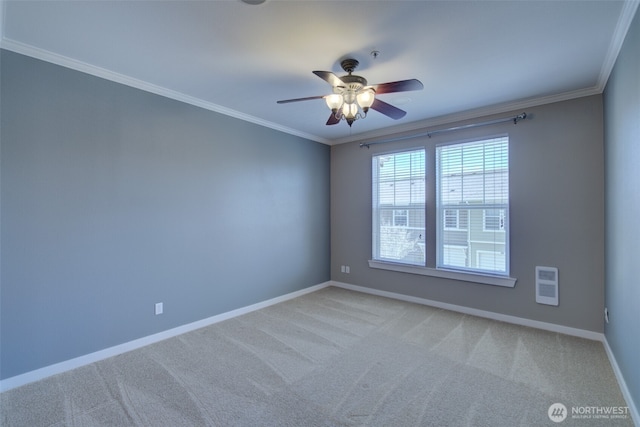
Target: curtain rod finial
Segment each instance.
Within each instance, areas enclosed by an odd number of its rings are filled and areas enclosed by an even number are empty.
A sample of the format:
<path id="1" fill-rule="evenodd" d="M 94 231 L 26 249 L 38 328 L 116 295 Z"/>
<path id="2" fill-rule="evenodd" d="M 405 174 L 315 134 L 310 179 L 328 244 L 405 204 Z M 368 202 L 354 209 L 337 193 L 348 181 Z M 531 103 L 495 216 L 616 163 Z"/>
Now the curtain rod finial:
<path id="1" fill-rule="evenodd" d="M 513 118 L 514 125 L 518 123 L 518 121 L 526 119 L 527 115 L 526 112 L 524 112 Z"/>

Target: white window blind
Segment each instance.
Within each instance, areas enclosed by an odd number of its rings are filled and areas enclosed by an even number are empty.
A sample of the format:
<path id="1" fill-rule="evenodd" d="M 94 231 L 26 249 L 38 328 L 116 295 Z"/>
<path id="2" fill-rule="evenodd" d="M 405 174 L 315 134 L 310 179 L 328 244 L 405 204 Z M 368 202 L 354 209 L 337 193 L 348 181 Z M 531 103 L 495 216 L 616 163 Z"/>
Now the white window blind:
<path id="1" fill-rule="evenodd" d="M 486 140 L 449 145 L 441 145 L 436 148 L 437 238 L 437 267 L 450 269 L 502 275 L 509 275 L 509 185 L 508 136 Z"/>
<path id="2" fill-rule="evenodd" d="M 426 258 L 425 253 L 425 149 L 374 156 L 372 162 L 372 172 L 373 230 L 372 234 L 373 252 L 372 256 L 374 260 L 387 261 L 424 266 Z"/>

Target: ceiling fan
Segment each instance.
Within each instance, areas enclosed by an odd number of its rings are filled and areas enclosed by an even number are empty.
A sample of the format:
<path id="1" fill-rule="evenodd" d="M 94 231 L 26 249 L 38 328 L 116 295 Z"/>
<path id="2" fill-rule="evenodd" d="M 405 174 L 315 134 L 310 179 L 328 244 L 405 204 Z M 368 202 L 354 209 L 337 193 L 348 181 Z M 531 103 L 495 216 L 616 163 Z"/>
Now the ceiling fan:
<path id="1" fill-rule="evenodd" d="M 328 71 L 313 71 L 314 74 L 331 84 L 333 90 L 333 94 L 291 99 L 276 101 L 280 104 L 318 99 L 324 99 L 331 110 L 331 114 L 326 125 L 335 125 L 344 119 L 350 127 L 355 120 L 365 118 L 370 108 L 375 110 L 395 120 L 405 117 L 406 112 L 392 105 L 377 99 L 376 95 L 389 93 L 419 90 L 423 90 L 423 85 L 419 80 L 414 79 L 370 85 L 364 77 L 352 74 L 360 62 L 350 57 L 341 61 L 341 68 L 349 74 L 339 77 Z"/>

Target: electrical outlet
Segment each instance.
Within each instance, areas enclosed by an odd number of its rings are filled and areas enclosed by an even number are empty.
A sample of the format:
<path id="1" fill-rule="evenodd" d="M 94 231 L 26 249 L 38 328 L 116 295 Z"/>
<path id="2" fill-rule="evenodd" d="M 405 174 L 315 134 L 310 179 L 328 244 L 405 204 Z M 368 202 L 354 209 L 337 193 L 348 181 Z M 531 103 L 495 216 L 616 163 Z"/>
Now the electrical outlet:
<path id="1" fill-rule="evenodd" d="M 163 313 L 163 303 L 161 302 L 155 304 L 155 315 L 159 315 Z"/>
<path id="2" fill-rule="evenodd" d="M 350 274 L 350 266 L 345 266 L 345 273 Z"/>
<path id="3" fill-rule="evenodd" d="M 609 315 L 608 308 L 605 308 L 604 310 L 604 314 L 605 322 L 608 323 L 609 323 Z"/>
<path id="4" fill-rule="evenodd" d="M 344 273 L 346 272 L 346 268 L 343 264 L 341 267 L 341 272 Z"/>

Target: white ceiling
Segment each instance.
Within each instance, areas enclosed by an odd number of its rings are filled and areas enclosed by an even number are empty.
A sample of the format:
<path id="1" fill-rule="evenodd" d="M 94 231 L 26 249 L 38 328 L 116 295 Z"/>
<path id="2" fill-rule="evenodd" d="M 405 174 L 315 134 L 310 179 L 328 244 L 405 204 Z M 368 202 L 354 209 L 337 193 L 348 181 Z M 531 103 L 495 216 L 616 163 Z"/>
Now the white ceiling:
<path id="1" fill-rule="evenodd" d="M 602 92 L 638 3 L 634 1 L 402 1 L 269 0 L 254 7 L 238 0 L 216 1 L 47 1 L 4 1 L 2 11 L 2 47 L 187 102 L 327 144 L 360 140 L 399 131 L 423 128 L 448 120 L 471 117 L 475 114 L 499 112 Z M 407 111 L 405 118 L 395 121 L 375 111 L 349 128 L 345 122 L 326 127 L 329 111 L 322 99 L 288 104 L 276 104 L 277 100 L 329 94 L 332 87 L 311 72 L 317 69 L 344 75 L 338 63 L 345 57 L 354 57 L 362 63 L 355 73 L 364 76 L 371 84 L 415 78 L 423 82 L 425 90 L 380 95 L 380 99 Z M 369 55 L 372 50 L 381 52 L 377 59 Z"/>

